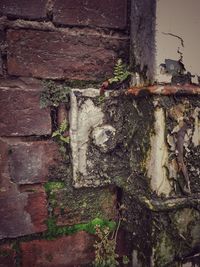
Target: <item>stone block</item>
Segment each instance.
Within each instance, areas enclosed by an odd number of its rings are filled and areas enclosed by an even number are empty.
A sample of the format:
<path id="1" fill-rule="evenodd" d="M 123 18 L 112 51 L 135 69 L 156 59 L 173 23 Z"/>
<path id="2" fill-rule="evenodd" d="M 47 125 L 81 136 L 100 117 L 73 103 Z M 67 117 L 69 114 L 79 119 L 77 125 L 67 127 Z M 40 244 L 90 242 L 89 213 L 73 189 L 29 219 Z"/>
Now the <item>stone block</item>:
<path id="1" fill-rule="evenodd" d="M 110 1 L 103 0 L 99 1 L 95 0 L 88 0 L 90 1 L 82 0 L 68 1 L 66 5 L 66 0 L 56 0 L 53 10 L 53 20 L 55 23 L 67 25 L 88 26 L 95 26 L 107 28 L 122 29 L 126 28 L 127 22 L 127 0 L 108 0 Z"/>
<path id="2" fill-rule="evenodd" d="M 16 252 L 12 249 L 12 245 L 8 244 L 2 244 L 4 245 L 0 245 L 0 267 L 13 267 L 17 266 L 15 264 L 15 260 Z"/>
<path id="3" fill-rule="evenodd" d="M 118 176 L 128 178 L 130 167 L 127 149 L 123 143 L 126 139 L 122 137 L 126 135 L 125 129 L 127 126 L 127 121 L 124 117 L 128 115 L 123 107 L 121 112 L 126 115 L 119 114 L 119 107 L 122 103 L 122 98 L 112 97 L 110 92 L 106 93 L 104 100 L 100 104 L 100 93 L 98 89 L 89 88 L 85 89 L 73 89 L 71 93 L 71 98 L 70 135 L 73 164 L 73 174 L 74 186 L 77 188 L 85 186 L 92 186 L 96 187 L 104 184 L 108 184 Z"/>
<path id="4" fill-rule="evenodd" d="M 22 254 L 22 267 L 36 267 L 34 266 L 41 267 L 54 267 L 63 266 L 68 267 L 84 265 L 91 263 L 94 258 L 93 245 L 94 237 L 82 231 L 72 235 L 59 238 L 55 240 L 38 240 L 27 242 L 22 242 L 20 246 Z"/>
<path id="5" fill-rule="evenodd" d="M 77 31 L 70 29 L 64 31 L 56 32 L 48 32 L 28 30 L 9 30 L 7 34 L 8 50 L 8 72 L 10 75 L 23 76 L 31 76 L 40 78 L 63 79 L 86 80 L 101 80 L 113 75 L 112 74 L 113 70 L 117 58 L 126 56 L 128 49 L 128 40 L 126 36 L 113 36 L 102 34 L 92 31 L 87 30 L 81 31 L 82 30 Z"/>
<path id="6" fill-rule="evenodd" d="M 10 17 L 18 18 L 33 19 L 41 19 L 46 17 L 46 6 L 47 0 L 35 0 L 30 2 L 25 0 L 1 0 L 0 3 L 0 15 L 6 15 Z"/>
<path id="7" fill-rule="evenodd" d="M 27 90 L 26 88 L 22 89 L 16 86 L 15 87 L 3 86 L 0 83 L 0 136 L 19 136 L 42 135 L 46 135 L 51 134 L 51 120 L 50 113 L 49 109 L 41 109 L 39 104 L 40 100 L 40 91 L 36 88 L 37 89 Z"/>
<path id="8" fill-rule="evenodd" d="M 60 162 L 61 158 L 60 152 L 58 151 L 58 147 L 56 143 L 52 141 L 38 141 L 36 142 L 20 142 L 9 145 L 9 170 L 11 179 L 14 183 L 19 184 L 32 184 L 43 183 L 47 181 L 50 168 L 54 167 Z"/>

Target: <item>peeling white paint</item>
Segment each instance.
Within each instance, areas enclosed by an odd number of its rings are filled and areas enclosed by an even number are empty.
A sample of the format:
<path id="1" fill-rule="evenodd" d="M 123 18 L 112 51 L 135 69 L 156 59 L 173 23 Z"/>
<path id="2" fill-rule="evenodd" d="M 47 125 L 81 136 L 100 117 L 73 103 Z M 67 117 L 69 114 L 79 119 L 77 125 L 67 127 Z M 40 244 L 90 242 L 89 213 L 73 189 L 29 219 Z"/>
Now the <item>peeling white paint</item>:
<path id="1" fill-rule="evenodd" d="M 192 116 L 194 119 L 194 130 L 192 138 L 192 143 L 193 141 L 194 146 L 196 146 L 200 145 L 200 124 L 198 116 L 199 116 L 200 108 L 196 107 L 198 108 L 195 108 Z"/>
<path id="2" fill-rule="evenodd" d="M 157 14 L 156 26 L 157 24 L 156 33 L 156 42 L 157 54 L 156 52 L 157 77 L 156 77 L 159 82 L 170 82 L 172 76 L 160 74 L 160 69 L 159 65 L 162 63 L 165 63 L 165 59 L 179 60 L 181 56 L 177 53 L 178 47 L 183 54 L 183 63 L 185 64 L 186 70 L 191 72 L 192 74 L 196 74 L 200 75 L 200 61 L 199 54 L 200 32 L 200 18 L 199 14 L 200 6 L 200 1 L 198 0 L 157 0 Z M 183 39 L 184 43 L 184 48 L 181 44 L 181 40 L 178 38 L 167 33 L 170 33 L 176 35 Z M 197 78 L 192 82 L 197 81 Z"/>
<path id="3" fill-rule="evenodd" d="M 91 180 L 87 172 L 87 150 L 88 146 L 89 136 L 91 132 L 94 128 L 99 126 L 103 123 L 103 119 L 104 115 L 100 107 L 95 106 L 94 101 L 93 103 L 92 98 L 99 96 L 99 90 L 91 88 L 86 89 L 72 89 L 71 96 L 70 122 L 70 141 L 72 153 L 73 163 L 73 178 L 75 187 L 79 187 L 83 185 L 87 185 L 87 180 Z M 76 95 L 80 96 L 82 97 L 77 97 Z M 80 178 L 80 176 L 85 178 Z"/>
<path id="4" fill-rule="evenodd" d="M 171 188 L 169 181 L 167 177 L 167 172 L 166 168 L 168 167 L 168 150 L 166 142 L 165 131 L 165 116 L 164 112 L 162 108 L 156 108 L 154 116 L 155 116 L 155 121 L 154 128 L 155 134 L 152 136 L 151 141 L 151 146 L 150 157 L 147 164 L 148 170 L 147 174 L 151 180 L 151 187 L 154 192 L 155 190 L 158 195 L 162 194 L 169 195 Z"/>

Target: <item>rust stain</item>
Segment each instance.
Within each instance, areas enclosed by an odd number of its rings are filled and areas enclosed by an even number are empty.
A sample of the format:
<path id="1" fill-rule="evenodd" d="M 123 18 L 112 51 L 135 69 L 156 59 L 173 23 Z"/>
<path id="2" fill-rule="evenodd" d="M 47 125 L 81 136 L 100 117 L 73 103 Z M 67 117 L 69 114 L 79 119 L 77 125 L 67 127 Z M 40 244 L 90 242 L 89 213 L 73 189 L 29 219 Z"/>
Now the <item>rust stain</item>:
<path id="1" fill-rule="evenodd" d="M 163 84 L 165 85 L 160 84 L 162 85 L 156 85 L 140 87 L 133 87 L 129 88 L 126 92 L 127 95 L 132 95 L 137 96 L 141 94 L 141 93 L 145 91 L 150 94 L 163 95 L 174 95 L 172 94 L 181 95 L 196 95 L 200 94 L 200 86 L 194 84 L 176 85 Z"/>

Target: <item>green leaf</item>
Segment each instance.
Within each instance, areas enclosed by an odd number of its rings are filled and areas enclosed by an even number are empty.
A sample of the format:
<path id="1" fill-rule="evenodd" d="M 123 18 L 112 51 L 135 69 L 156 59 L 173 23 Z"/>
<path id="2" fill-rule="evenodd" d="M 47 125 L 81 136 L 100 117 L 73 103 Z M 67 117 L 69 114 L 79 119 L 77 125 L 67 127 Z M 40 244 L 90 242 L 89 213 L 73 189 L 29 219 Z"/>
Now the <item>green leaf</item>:
<path id="1" fill-rule="evenodd" d="M 60 133 L 58 129 L 57 131 L 56 131 L 52 133 L 52 137 L 55 137 L 60 135 Z"/>
<path id="2" fill-rule="evenodd" d="M 59 128 L 60 132 L 62 133 L 66 131 L 67 129 L 68 124 L 66 119 L 64 119 Z"/>
<path id="3" fill-rule="evenodd" d="M 65 137 L 61 135 L 60 136 L 60 140 L 64 142 L 65 143 L 69 143 L 69 137 Z"/>

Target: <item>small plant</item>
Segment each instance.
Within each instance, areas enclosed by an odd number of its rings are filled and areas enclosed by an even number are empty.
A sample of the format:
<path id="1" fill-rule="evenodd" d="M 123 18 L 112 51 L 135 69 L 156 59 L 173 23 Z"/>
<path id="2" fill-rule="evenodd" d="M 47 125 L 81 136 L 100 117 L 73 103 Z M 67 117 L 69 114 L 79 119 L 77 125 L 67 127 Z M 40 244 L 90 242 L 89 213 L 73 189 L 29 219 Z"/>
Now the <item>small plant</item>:
<path id="1" fill-rule="evenodd" d="M 66 157 L 67 148 L 66 145 L 69 144 L 70 140 L 70 138 L 68 132 L 69 126 L 66 119 L 65 118 L 57 130 L 53 132 L 52 136 L 58 144 L 59 145 L 59 149 L 64 158 Z"/>
<path id="2" fill-rule="evenodd" d="M 114 77 L 110 78 L 108 81 L 111 85 L 114 82 L 122 82 L 126 80 L 131 74 L 132 73 L 128 71 L 126 64 L 123 64 L 122 59 L 118 59 L 116 64 L 114 68 Z"/>
<path id="3" fill-rule="evenodd" d="M 69 102 L 69 98 L 70 88 L 63 85 L 58 85 L 54 82 L 49 80 L 50 81 L 46 81 L 42 84 L 44 85 L 44 89 L 41 94 L 40 99 L 40 106 L 41 108 L 50 107 L 58 107 L 60 103 L 65 103 Z"/>
<path id="4" fill-rule="evenodd" d="M 70 139 L 69 136 L 65 136 L 66 134 L 67 129 L 68 131 L 68 124 L 66 119 L 65 118 L 59 127 L 58 130 L 54 131 L 52 135 L 52 137 L 57 139 L 60 142 L 66 144 L 68 144 Z"/>
<path id="5" fill-rule="evenodd" d="M 119 266 L 119 262 L 117 260 L 119 257 L 117 253 L 115 252 L 116 248 L 116 238 L 112 236 L 110 229 L 107 227 L 100 227 L 100 225 L 96 225 L 95 229 L 98 240 L 96 240 L 94 246 L 95 250 L 95 254 L 94 267 L 112 267 Z"/>

